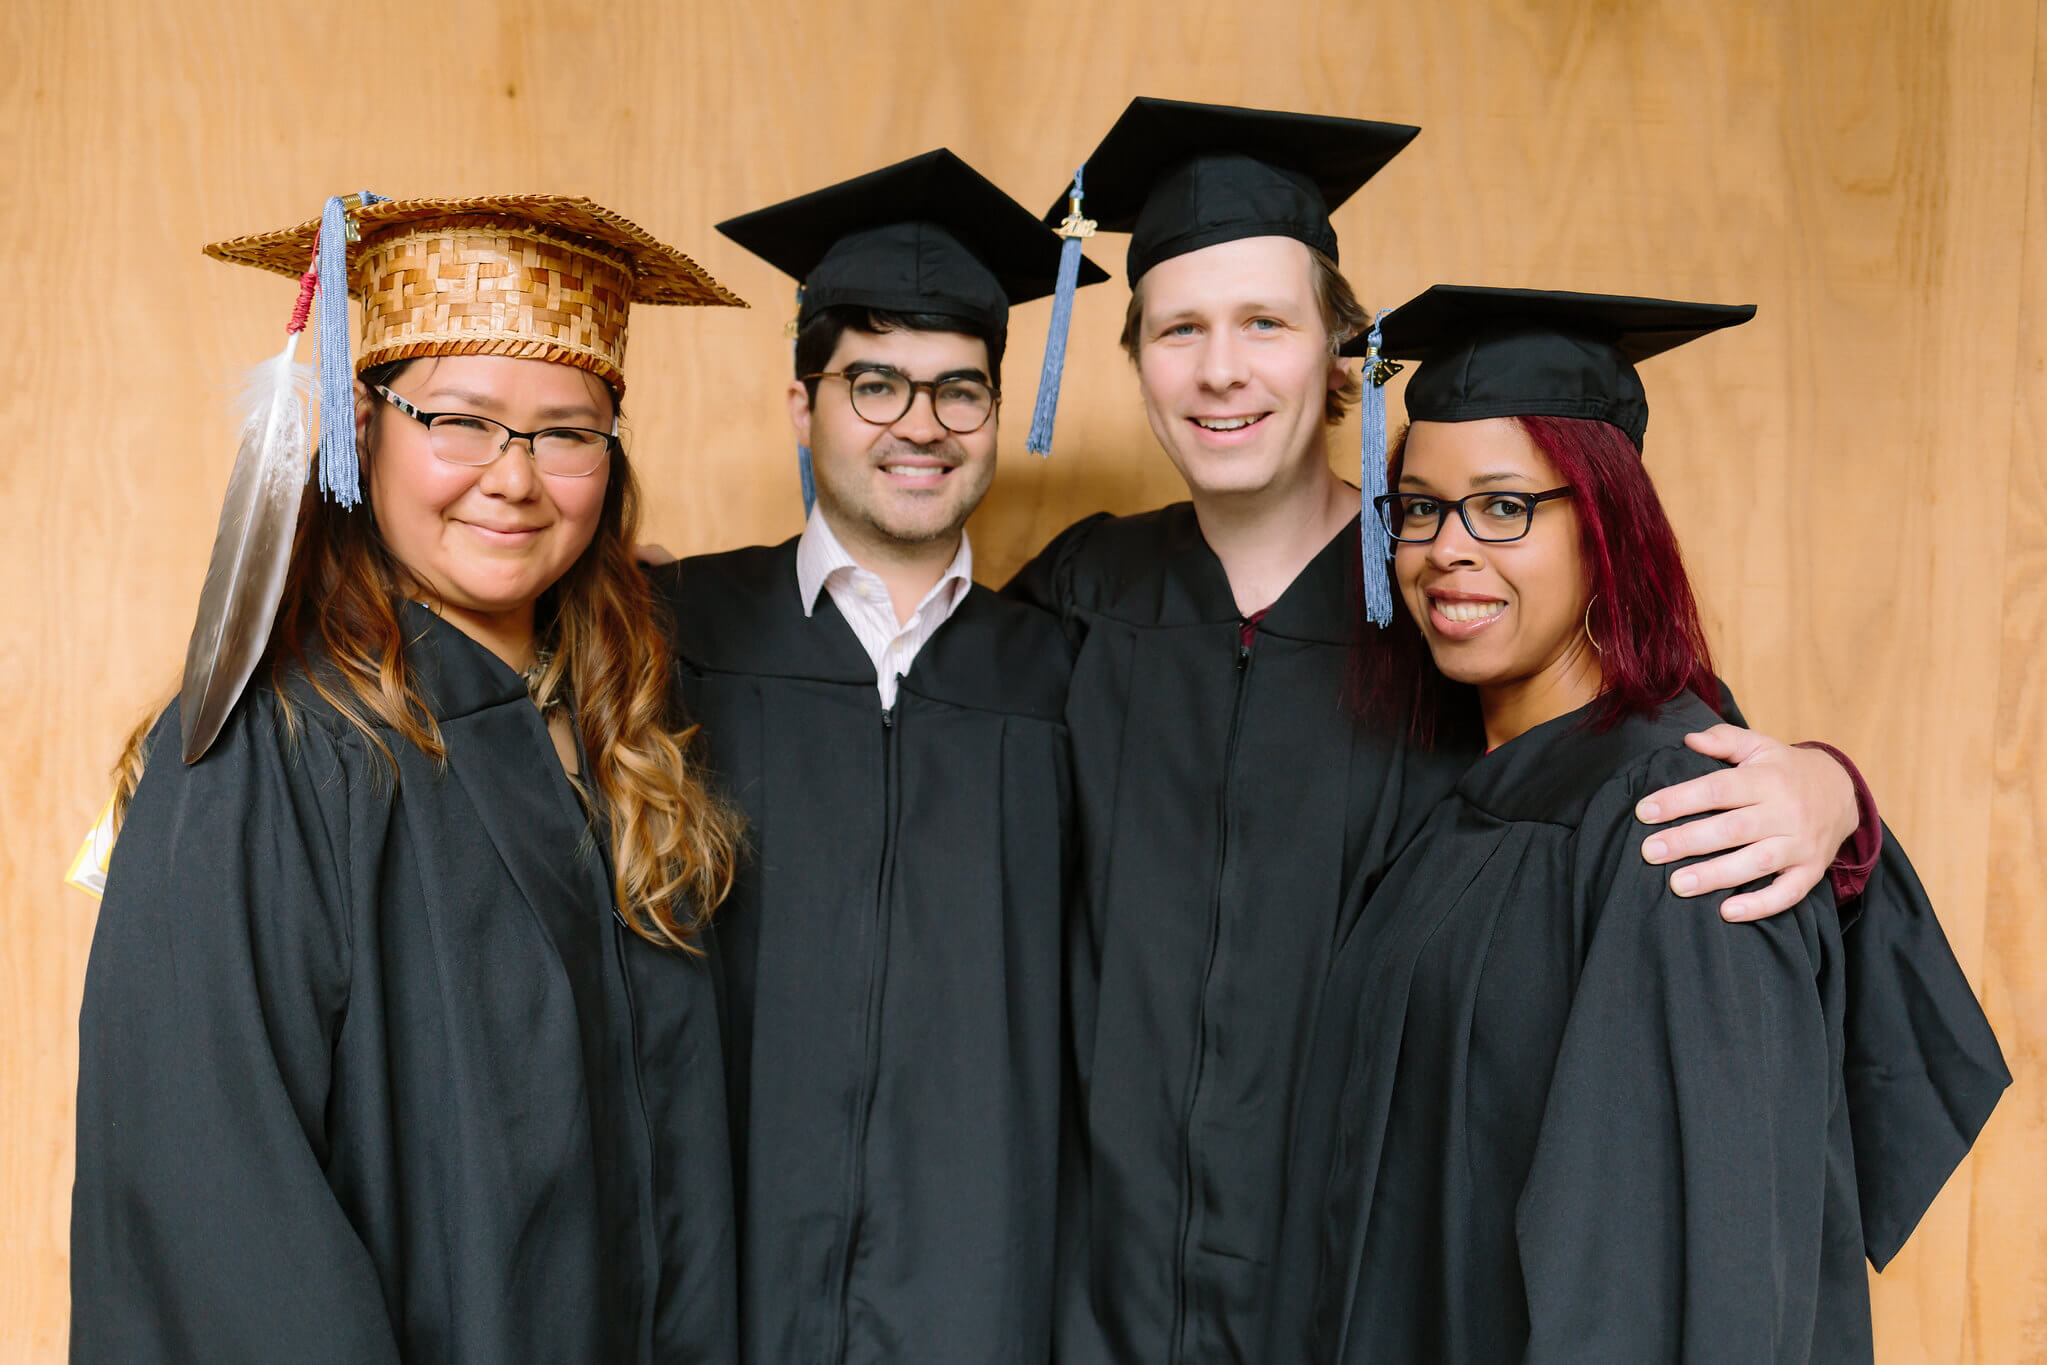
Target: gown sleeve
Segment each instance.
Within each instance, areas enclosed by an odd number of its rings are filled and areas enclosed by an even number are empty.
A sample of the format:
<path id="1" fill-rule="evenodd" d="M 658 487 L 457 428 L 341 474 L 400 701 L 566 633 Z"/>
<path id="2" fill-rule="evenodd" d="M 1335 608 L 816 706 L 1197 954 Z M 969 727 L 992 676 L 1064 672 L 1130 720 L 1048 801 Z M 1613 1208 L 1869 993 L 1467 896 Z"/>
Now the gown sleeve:
<path id="1" fill-rule="evenodd" d="M 1074 585 L 1075 561 L 1098 523 L 1111 519 L 1107 513 L 1097 513 L 1081 520 L 1057 535 L 1000 590 L 1003 596 L 1049 612 L 1060 620 L 1070 646 L 1077 649 L 1084 629 L 1075 610 L 1076 596 Z"/>
<path id="2" fill-rule="evenodd" d="M 156 725 L 150 762 L 120 832 L 90 954 L 82 1006 L 71 1251 L 73 1363 L 397 1362 L 395 1335 L 372 1261 L 325 1178 L 325 1122 L 335 1042 L 348 1003 L 350 899 L 367 891 L 352 884 L 351 829 L 389 798 L 390 775 L 364 772 L 368 755 L 305 715 L 288 734 L 268 694 L 251 694 L 207 758 L 189 767 L 179 761 L 176 707 Z"/>
<path id="3" fill-rule="evenodd" d="M 1846 1092 L 1852 1122 L 1865 1254 L 1879 1271 L 1894 1257 L 1975 1139 L 2011 1078 L 1994 1033 L 1942 930 L 1921 882 L 1894 837 L 1886 829 L 1881 852 L 1862 896 L 1866 911 L 1843 939 L 1847 965 Z"/>
<path id="4" fill-rule="evenodd" d="M 1613 802 L 1597 801 L 1580 836 L 1581 967 L 1515 1222 L 1530 1319 L 1528 1362 L 1587 1365 L 1805 1360 L 1817 1316 L 1828 1187 L 1846 1135 L 1837 1116 L 1839 1085 L 1838 931 L 1824 885 L 1791 911 L 1755 924 L 1729 924 L 1668 892 L 1666 873 L 1635 856 L 1626 802 L 1667 780 L 1655 773 Z"/>
<path id="5" fill-rule="evenodd" d="M 1906 854 L 1880 817 L 1854 764 L 1831 746 L 1816 744 L 1840 761 L 1855 783 L 1863 821 L 1829 874 L 1838 892 L 1853 888 L 1858 894 L 1840 905 L 1846 983 L 1845 1084 L 1852 1125 L 1865 1254 L 1879 1271 L 1895 1256 L 1975 1139 L 2011 1078 L 1997 1041 Z M 1723 682 L 1721 711 L 1737 723 L 1745 723 Z"/>

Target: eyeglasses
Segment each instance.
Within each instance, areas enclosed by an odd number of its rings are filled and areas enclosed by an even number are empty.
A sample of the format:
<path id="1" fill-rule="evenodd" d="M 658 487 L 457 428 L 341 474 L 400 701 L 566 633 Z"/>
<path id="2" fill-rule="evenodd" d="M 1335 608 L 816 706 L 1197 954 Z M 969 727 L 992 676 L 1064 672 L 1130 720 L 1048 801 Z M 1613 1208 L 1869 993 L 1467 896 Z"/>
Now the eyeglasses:
<path id="1" fill-rule="evenodd" d="M 433 455 L 444 462 L 460 466 L 479 467 L 489 465 L 504 454 L 513 440 L 526 440 L 536 469 L 543 474 L 561 477 L 583 477 L 593 474 L 623 447 L 615 434 L 577 427 L 550 427 L 531 432 L 517 431 L 496 420 L 466 413 L 424 412 L 386 387 L 377 386 L 375 391 L 398 410 L 426 426 Z"/>
<path id="2" fill-rule="evenodd" d="M 1472 538 L 1487 543 L 1511 542 L 1525 537 L 1531 528 L 1537 505 L 1546 501 L 1571 496 L 1574 490 L 1568 486 L 1537 493 L 1494 491 L 1475 493 L 1451 501 L 1423 494 L 1397 493 L 1379 496 L 1372 500 L 1391 538 L 1404 544 L 1427 544 L 1437 538 L 1454 508 Z"/>
<path id="3" fill-rule="evenodd" d="M 919 390 L 929 391 L 935 419 L 949 432 L 958 436 L 973 433 L 987 423 L 999 401 L 998 391 L 985 381 L 963 375 L 916 382 L 894 370 L 876 367 L 804 375 L 803 380 L 839 379 L 847 383 L 854 413 L 872 425 L 890 426 L 907 414 Z"/>

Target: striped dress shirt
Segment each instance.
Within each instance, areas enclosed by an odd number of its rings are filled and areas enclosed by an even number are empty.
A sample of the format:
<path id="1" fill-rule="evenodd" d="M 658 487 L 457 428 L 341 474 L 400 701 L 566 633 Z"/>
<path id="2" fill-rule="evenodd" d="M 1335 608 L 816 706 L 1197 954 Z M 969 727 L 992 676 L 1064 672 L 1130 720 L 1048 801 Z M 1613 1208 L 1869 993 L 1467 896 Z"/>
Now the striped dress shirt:
<path id="1" fill-rule="evenodd" d="M 959 549 L 939 582 L 928 592 L 906 622 L 899 624 L 888 590 L 879 576 L 858 564 L 844 548 L 826 521 L 821 507 L 814 507 L 799 540 L 797 555 L 798 587 L 806 616 L 813 615 L 820 591 L 828 592 L 875 666 L 879 696 L 884 711 L 894 706 L 899 676 L 907 673 L 923 644 L 946 622 L 971 587 L 972 554 L 966 533 L 962 530 Z"/>

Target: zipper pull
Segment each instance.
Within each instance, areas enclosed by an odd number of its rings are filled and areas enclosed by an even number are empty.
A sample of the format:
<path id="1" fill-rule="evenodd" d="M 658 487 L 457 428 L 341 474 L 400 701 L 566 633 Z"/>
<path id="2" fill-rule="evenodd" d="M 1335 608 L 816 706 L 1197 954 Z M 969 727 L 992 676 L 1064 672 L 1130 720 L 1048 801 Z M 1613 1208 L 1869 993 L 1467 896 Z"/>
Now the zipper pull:
<path id="1" fill-rule="evenodd" d="M 1248 644 L 1240 643 L 1238 647 L 1236 663 L 1237 670 L 1240 674 L 1247 670 L 1251 657 L 1251 648 Z"/>
<path id="2" fill-rule="evenodd" d="M 881 714 L 883 727 L 885 731 L 892 730 L 893 726 L 893 714 L 894 708 L 890 707 L 883 710 Z"/>

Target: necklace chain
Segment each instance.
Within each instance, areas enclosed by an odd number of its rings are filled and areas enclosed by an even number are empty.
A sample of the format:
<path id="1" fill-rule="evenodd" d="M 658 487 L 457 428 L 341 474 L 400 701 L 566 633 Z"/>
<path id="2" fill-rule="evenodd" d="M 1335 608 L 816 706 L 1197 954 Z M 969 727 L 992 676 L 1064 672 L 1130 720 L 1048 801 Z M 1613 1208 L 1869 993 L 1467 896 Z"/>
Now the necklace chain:
<path id="1" fill-rule="evenodd" d="M 542 682 L 554 657 L 554 651 L 550 649 L 536 649 L 534 661 L 522 674 L 529 696 L 544 713 L 565 708 L 565 704 L 560 695 L 560 689 L 556 688 L 556 695 L 543 702 L 540 693 Z"/>

